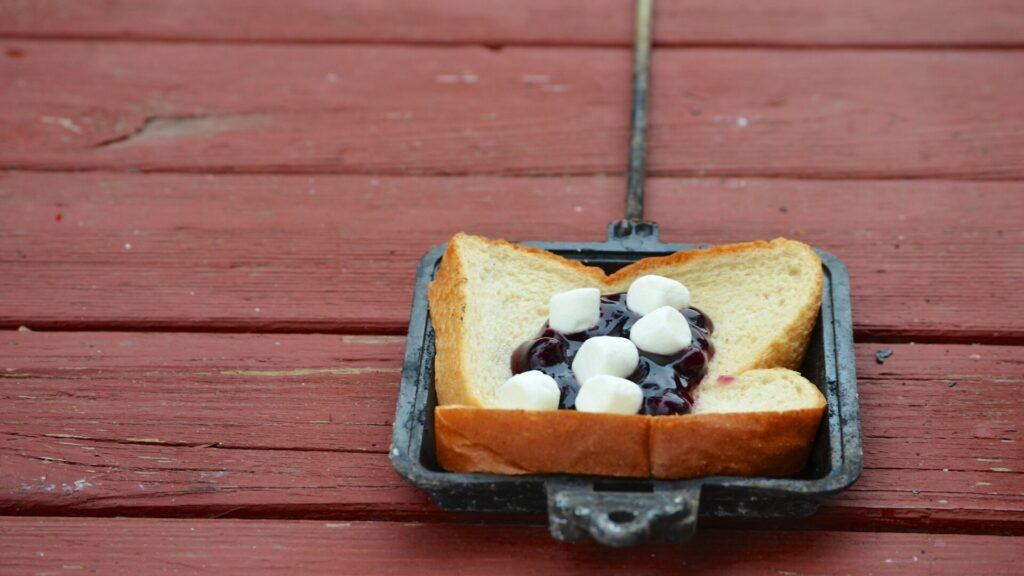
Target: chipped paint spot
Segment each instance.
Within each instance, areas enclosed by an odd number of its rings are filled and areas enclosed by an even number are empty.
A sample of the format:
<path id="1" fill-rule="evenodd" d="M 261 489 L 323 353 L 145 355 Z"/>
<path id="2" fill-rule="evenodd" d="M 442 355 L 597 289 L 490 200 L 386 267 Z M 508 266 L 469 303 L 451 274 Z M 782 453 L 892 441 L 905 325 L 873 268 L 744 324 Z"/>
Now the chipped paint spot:
<path id="1" fill-rule="evenodd" d="M 464 72 L 460 74 L 444 74 L 435 76 L 435 82 L 441 84 L 474 84 L 480 79 L 474 72 Z"/>
<path id="2" fill-rule="evenodd" d="M 323 528 L 333 529 L 350 527 L 352 523 L 325 523 Z"/>
<path id="3" fill-rule="evenodd" d="M 73 482 L 72 484 L 61 483 L 61 492 L 65 495 L 70 495 L 76 492 L 81 491 L 89 487 L 93 486 L 87 479 L 83 478 Z M 53 492 L 56 488 L 55 483 L 41 487 L 48 492 Z"/>
<path id="4" fill-rule="evenodd" d="M 997 472 L 1011 472 L 1013 471 L 1009 468 L 1003 467 L 995 467 L 990 469 L 992 470 L 990 471 Z"/>
<path id="5" fill-rule="evenodd" d="M 162 440 L 155 438 L 140 438 L 130 437 L 125 439 L 126 442 L 151 443 L 161 443 Z"/>
<path id="6" fill-rule="evenodd" d="M 42 116 L 39 121 L 45 124 L 57 125 L 73 133 L 78 134 L 82 133 L 81 127 L 74 123 L 70 118 L 53 116 Z"/>

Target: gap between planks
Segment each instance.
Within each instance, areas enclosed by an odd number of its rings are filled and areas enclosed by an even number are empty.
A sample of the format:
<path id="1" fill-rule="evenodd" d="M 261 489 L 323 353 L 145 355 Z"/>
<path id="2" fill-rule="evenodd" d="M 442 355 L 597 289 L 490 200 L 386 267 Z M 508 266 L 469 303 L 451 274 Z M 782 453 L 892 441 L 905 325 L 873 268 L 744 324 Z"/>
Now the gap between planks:
<path id="1" fill-rule="evenodd" d="M 256 327 L 240 324 L 222 324 L 217 326 L 195 325 L 172 326 L 139 322 L 73 322 L 63 323 L 43 322 L 29 326 L 22 324 L 0 322 L 0 330 L 43 332 L 113 332 L 146 333 L 211 334 L 322 335 L 357 336 L 404 339 L 408 333 L 402 326 L 388 326 L 372 327 L 361 330 L 360 326 L 347 324 L 329 325 L 313 325 L 306 323 L 284 323 L 276 322 L 272 325 Z M 924 332 L 877 331 L 873 328 L 854 331 L 854 342 L 858 344 L 927 344 L 1024 346 L 1024 334 L 993 334 L 987 331 L 969 331 L 950 334 L 935 334 Z"/>
<path id="2" fill-rule="evenodd" d="M 366 176 L 396 178 L 449 178 L 454 179 L 499 178 L 513 180 L 549 179 L 553 178 L 624 177 L 627 159 L 623 158 L 623 170 L 578 171 L 572 170 L 533 170 L 528 173 L 491 171 L 430 170 L 354 169 L 296 166 L 289 168 L 269 165 L 266 169 L 187 166 L 168 168 L 89 166 L 73 169 L 63 165 L 25 165 L 0 163 L 0 173 L 123 175 L 159 175 L 262 176 L 267 177 L 286 176 Z M 938 175 L 916 174 L 876 174 L 835 172 L 818 174 L 795 173 L 764 173 L 722 170 L 710 176 L 698 170 L 663 170 L 647 168 L 647 178 L 676 179 L 754 179 L 767 181 L 842 182 L 894 182 L 939 183 L 944 182 L 990 184 L 1011 184 L 1024 182 L 1024 178 L 994 176 L 990 178 L 979 177 L 975 174 L 944 174 Z M 103 146 L 118 143 L 131 138 L 130 137 L 102 143 Z"/>
<path id="3" fill-rule="evenodd" d="M 461 48 L 478 48 L 499 52 L 507 48 L 619 49 L 629 51 L 633 49 L 631 44 L 612 41 L 505 41 L 494 43 L 483 41 L 330 39 L 316 38 L 272 38 L 254 39 L 232 38 L 177 38 L 155 35 L 145 37 L 117 36 L 98 34 L 62 34 L 58 35 L 7 32 L 0 35 L 0 41 L 90 42 L 141 44 L 271 46 L 335 46 Z M 794 51 L 844 51 L 849 50 L 882 51 L 1024 51 L 1024 42 L 991 42 L 977 41 L 941 44 L 928 43 L 854 42 L 823 44 L 810 42 L 782 41 L 773 42 L 769 41 L 654 41 L 653 48 L 666 50 L 733 49 Z"/>

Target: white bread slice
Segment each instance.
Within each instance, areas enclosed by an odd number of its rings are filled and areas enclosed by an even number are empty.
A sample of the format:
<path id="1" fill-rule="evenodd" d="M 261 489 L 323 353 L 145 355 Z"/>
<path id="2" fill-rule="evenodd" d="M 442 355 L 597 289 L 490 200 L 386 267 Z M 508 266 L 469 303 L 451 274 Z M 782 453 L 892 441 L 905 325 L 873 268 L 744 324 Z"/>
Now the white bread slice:
<path id="1" fill-rule="evenodd" d="M 435 385 L 438 396 L 435 425 L 439 462 L 452 471 L 482 471 L 514 474 L 556 472 L 626 476 L 685 477 L 713 473 L 790 474 L 802 467 L 826 403 L 819 391 L 795 372 L 767 370 L 747 375 L 748 370 L 773 367 L 796 368 L 801 360 L 820 305 L 822 278 L 820 261 L 807 245 L 783 239 L 725 246 L 642 260 L 608 277 L 602 272 L 544 251 L 459 233 L 452 239 L 428 295 L 436 336 Z M 552 294 L 579 287 L 597 287 L 604 293 L 625 292 L 634 279 L 648 273 L 679 279 L 690 288 L 694 305 L 708 314 L 716 326 L 712 339 L 717 349 L 704 383 L 698 387 L 694 414 L 674 417 L 622 416 L 580 413 L 573 411 L 535 412 L 494 410 L 495 391 L 511 375 L 510 356 L 516 345 L 536 335 L 548 316 L 547 303 Z M 756 454 L 744 456 L 750 446 L 757 446 Z M 703 449 L 688 451 L 699 440 Z M 788 435 L 800 431 L 799 443 Z"/>
<path id="2" fill-rule="evenodd" d="M 429 289 L 429 307 L 436 334 L 437 354 L 435 365 L 435 379 L 439 405 L 494 406 L 497 389 L 512 375 L 510 363 L 512 351 L 524 341 L 535 336 L 547 320 L 549 299 L 553 294 L 581 287 L 603 287 L 606 276 L 603 271 L 561 258 L 549 252 L 458 233 L 450 242 L 439 270 Z"/>

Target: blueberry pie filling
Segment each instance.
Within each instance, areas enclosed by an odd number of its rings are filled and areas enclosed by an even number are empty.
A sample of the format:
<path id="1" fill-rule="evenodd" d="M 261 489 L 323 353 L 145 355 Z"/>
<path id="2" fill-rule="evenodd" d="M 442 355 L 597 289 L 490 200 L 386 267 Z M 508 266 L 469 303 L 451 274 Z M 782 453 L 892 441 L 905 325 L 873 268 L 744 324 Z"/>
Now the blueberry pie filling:
<path id="1" fill-rule="evenodd" d="M 693 407 L 695 390 L 707 372 L 708 363 L 715 353 L 710 337 L 714 329 L 711 319 L 697 308 L 687 307 L 679 311 L 686 320 L 690 331 L 691 344 L 674 354 L 662 355 L 639 349 L 639 360 L 633 373 L 625 378 L 639 385 L 644 399 L 637 414 L 656 415 L 679 415 L 689 413 Z M 516 348 L 511 357 L 512 374 L 518 374 L 535 370 L 553 378 L 560 391 L 559 409 L 575 409 L 577 395 L 581 386 L 572 369 L 573 361 L 584 341 L 597 336 L 608 336 L 630 338 L 631 329 L 642 316 L 628 307 L 626 293 L 600 296 L 600 313 L 597 324 L 583 331 L 568 334 L 553 329 L 548 321 L 537 336 L 524 342 Z"/>

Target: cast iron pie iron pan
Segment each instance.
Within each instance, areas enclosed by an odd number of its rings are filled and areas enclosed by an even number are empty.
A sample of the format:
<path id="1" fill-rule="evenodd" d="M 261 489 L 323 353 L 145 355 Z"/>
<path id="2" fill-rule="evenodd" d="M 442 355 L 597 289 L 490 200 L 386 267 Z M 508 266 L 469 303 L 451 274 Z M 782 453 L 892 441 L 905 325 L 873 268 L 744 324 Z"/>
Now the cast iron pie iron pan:
<path id="1" fill-rule="evenodd" d="M 551 534 L 559 540 L 578 541 L 589 535 L 602 544 L 619 547 L 633 545 L 653 536 L 670 541 L 684 541 L 694 534 L 698 515 L 724 517 L 774 517 L 813 515 L 823 497 L 849 487 L 859 477 L 863 462 L 854 359 L 849 283 L 845 267 L 835 256 L 815 248 L 823 264 L 824 281 L 821 310 L 800 372 L 820 388 L 828 403 L 825 422 L 820 427 L 805 470 L 788 478 L 706 477 L 679 481 L 611 478 L 573 475 L 535 475 L 517 476 L 443 471 L 435 457 L 434 423 L 435 394 L 434 385 L 435 335 L 428 316 L 427 291 L 447 245 L 440 245 L 427 252 L 418 268 L 390 453 L 391 462 L 400 475 L 427 492 L 442 509 L 463 511 L 548 512 Z M 606 243 L 524 242 L 611 272 L 637 260 L 706 246 L 660 243 L 657 224 L 642 220 L 647 98 L 650 54 L 651 0 L 637 0 L 637 29 L 626 219 L 610 223 Z"/>

